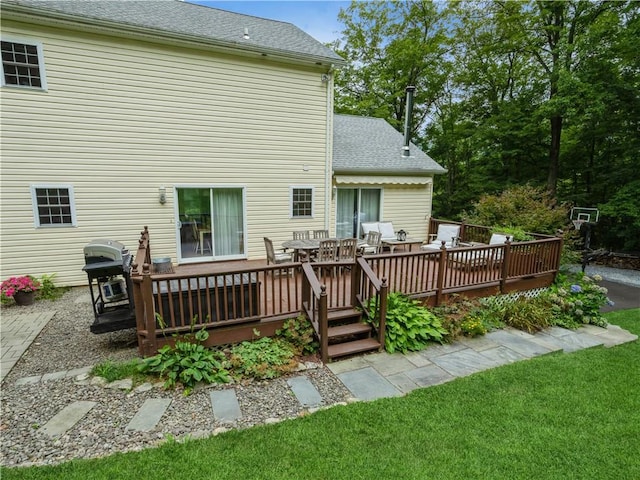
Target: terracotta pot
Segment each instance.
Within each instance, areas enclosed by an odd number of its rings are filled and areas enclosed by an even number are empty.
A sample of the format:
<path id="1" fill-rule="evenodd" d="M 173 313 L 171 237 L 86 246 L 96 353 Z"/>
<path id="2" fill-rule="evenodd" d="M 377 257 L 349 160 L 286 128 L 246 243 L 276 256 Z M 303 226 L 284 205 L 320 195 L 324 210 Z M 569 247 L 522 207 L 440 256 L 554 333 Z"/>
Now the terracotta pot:
<path id="1" fill-rule="evenodd" d="M 13 297 L 17 305 L 24 306 L 32 305 L 35 301 L 35 292 L 24 292 L 20 291 L 15 293 Z"/>

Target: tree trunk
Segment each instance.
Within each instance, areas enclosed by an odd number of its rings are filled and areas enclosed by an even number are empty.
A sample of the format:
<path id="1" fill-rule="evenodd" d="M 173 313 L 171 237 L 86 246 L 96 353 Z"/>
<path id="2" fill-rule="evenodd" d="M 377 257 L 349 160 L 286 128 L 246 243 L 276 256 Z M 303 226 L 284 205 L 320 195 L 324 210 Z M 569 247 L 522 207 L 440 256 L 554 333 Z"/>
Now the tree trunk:
<path id="1" fill-rule="evenodd" d="M 560 143 L 561 139 L 562 125 L 563 120 L 561 115 L 555 115 L 550 119 L 551 129 L 551 141 L 549 153 L 549 168 L 547 185 L 547 189 L 551 198 L 556 198 L 557 188 L 557 184 L 559 172 Z"/>

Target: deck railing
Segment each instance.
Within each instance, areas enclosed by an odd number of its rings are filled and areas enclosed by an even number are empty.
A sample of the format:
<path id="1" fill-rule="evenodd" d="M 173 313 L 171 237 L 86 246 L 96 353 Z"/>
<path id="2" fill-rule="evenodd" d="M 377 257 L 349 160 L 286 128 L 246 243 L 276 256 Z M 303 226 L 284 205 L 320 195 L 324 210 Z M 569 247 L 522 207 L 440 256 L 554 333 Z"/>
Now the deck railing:
<path id="1" fill-rule="evenodd" d="M 432 305 L 440 304 L 453 294 L 484 296 L 551 285 L 558 270 L 562 243 L 561 238 L 544 236 L 534 241 L 447 249 L 387 253 L 357 257 L 355 261 L 324 263 L 295 262 L 273 265 L 239 262 L 213 262 L 178 266 L 170 273 L 153 273 L 148 228 L 142 231 L 132 270 L 132 282 L 140 354 L 153 355 L 161 345 L 173 341 L 173 334 L 187 333 L 203 328 L 211 331 L 206 345 L 232 343 L 254 337 L 254 329 L 264 336 L 271 336 L 288 319 L 305 313 L 313 323 L 326 353 L 328 311 L 335 309 L 362 307 L 366 316 L 368 302 L 374 298 L 374 323 L 380 325 L 378 332 L 380 342 L 384 344 L 384 337 L 387 291 L 401 292 Z M 483 227 L 466 225 L 467 238 L 486 239 Z"/>

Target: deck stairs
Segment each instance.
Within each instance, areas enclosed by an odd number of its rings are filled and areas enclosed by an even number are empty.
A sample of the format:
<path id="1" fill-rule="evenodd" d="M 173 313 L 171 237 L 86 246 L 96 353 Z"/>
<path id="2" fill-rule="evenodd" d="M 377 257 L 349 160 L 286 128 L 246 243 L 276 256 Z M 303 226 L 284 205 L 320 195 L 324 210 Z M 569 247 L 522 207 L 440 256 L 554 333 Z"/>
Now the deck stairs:
<path id="1" fill-rule="evenodd" d="M 373 337 L 374 332 L 371 326 L 363 321 L 362 312 L 352 308 L 331 310 L 328 313 L 328 356 L 330 361 L 349 356 L 361 353 L 381 350 L 381 346 L 377 339 Z"/>

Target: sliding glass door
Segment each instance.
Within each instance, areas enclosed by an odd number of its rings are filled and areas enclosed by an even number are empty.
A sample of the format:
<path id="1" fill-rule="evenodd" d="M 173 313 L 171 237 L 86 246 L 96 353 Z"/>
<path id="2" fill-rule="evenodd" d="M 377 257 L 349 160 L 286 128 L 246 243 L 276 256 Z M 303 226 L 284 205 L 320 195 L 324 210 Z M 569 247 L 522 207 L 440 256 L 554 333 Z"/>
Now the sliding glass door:
<path id="1" fill-rule="evenodd" d="M 363 222 L 374 222 L 380 220 L 381 204 L 381 196 L 382 190 L 379 188 L 337 188 L 337 194 L 336 217 L 336 234 L 338 238 L 355 238 L 359 237 L 361 233 L 360 224 Z"/>
<path id="2" fill-rule="evenodd" d="M 179 251 L 181 260 L 194 259 L 200 261 L 208 259 L 229 259 L 244 258 L 245 254 L 244 229 L 244 190 L 240 188 L 226 188 L 180 187 L 176 189 L 179 221 L 178 230 Z"/>

